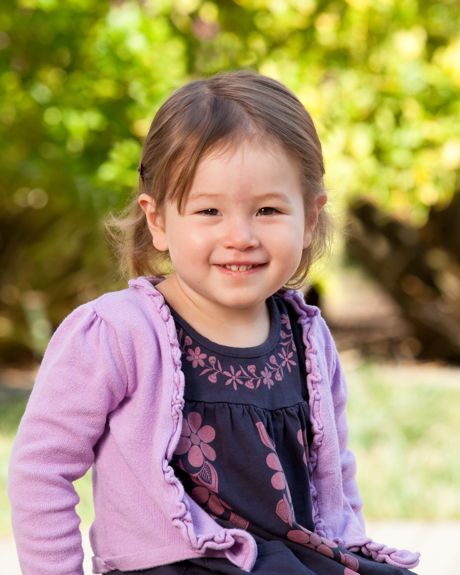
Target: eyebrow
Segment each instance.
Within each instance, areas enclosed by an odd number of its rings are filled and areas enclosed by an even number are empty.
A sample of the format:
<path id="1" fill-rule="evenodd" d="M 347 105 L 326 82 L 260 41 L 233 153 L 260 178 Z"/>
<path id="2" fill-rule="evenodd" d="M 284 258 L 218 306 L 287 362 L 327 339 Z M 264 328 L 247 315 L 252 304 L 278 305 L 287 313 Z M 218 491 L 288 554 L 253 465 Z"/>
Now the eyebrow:
<path id="1" fill-rule="evenodd" d="M 258 201 L 267 201 L 278 200 L 289 201 L 290 199 L 289 195 L 283 192 L 266 192 L 268 193 L 259 194 L 254 196 L 254 199 Z M 190 194 L 188 201 L 194 201 L 203 199 L 207 199 L 212 200 L 220 197 L 221 194 L 213 192 L 200 192 L 196 194 Z"/>

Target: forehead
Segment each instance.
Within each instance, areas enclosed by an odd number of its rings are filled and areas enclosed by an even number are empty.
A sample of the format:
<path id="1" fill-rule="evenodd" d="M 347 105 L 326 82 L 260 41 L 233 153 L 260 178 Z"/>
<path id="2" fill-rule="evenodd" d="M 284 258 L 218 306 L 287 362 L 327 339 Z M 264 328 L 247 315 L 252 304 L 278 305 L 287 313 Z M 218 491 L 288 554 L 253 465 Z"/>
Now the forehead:
<path id="1" fill-rule="evenodd" d="M 231 134 L 204 150 L 198 158 L 193 156 L 193 150 L 190 150 L 190 157 L 184 156 L 178 167 L 176 183 L 180 182 L 179 186 L 173 186 L 165 199 L 175 204 L 180 213 L 191 195 L 197 193 L 197 185 L 207 173 L 209 181 L 214 177 L 220 179 L 221 174 L 225 172 L 227 176 L 240 171 L 242 165 L 248 164 L 253 156 L 250 152 L 255 150 L 259 151 L 259 156 L 265 157 L 269 166 L 274 159 L 284 159 L 292 170 L 297 170 L 301 178 L 301 161 L 292 155 L 280 141 L 274 136 L 251 126 L 242 131 L 238 131 Z M 236 159 L 240 162 L 238 166 Z"/>
<path id="2" fill-rule="evenodd" d="M 288 197 L 291 193 L 301 194 L 301 184 L 300 169 L 297 162 L 290 157 L 281 146 L 263 143 L 244 142 L 239 145 L 215 150 L 202 159 L 197 168 L 194 179 L 186 199 L 186 203 L 202 198 L 219 197 L 233 201 L 242 201 L 254 197 Z"/>

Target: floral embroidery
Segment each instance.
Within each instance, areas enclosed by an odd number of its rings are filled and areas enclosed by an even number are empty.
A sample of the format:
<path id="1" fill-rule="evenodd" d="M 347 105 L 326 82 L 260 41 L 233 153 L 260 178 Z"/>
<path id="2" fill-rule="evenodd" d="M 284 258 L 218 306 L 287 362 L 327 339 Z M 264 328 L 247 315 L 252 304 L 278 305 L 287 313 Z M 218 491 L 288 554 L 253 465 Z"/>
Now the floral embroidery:
<path id="1" fill-rule="evenodd" d="M 202 467 L 206 459 L 213 461 L 216 459 L 216 451 L 208 444 L 215 439 L 215 432 L 214 428 L 208 425 L 202 426 L 202 416 L 197 412 L 191 412 L 186 419 L 183 420 L 182 433 L 175 451 L 175 455 L 180 455 L 187 454 L 189 464 L 193 467 Z"/>
<path id="2" fill-rule="evenodd" d="M 180 344 L 186 361 L 191 363 L 193 369 L 200 369 L 199 376 L 206 376 L 209 382 L 214 383 L 221 382 L 226 386 L 230 386 L 236 391 L 242 386 L 251 389 L 258 389 L 262 384 L 270 390 L 278 382 L 282 381 L 286 370 L 289 374 L 297 364 L 296 361 L 297 353 L 288 314 L 280 314 L 281 325 L 279 346 L 280 350 L 270 356 L 268 361 L 258 373 L 256 365 L 251 364 L 244 367 L 241 363 L 237 366 L 231 364 L 228 368 L 223 367 L 221 361 L 213 355 L 209 355 L 200 346 L 193 342 L 192 338 L 184 332 L 183 328 L 179 328 L 178 333 Z"/>
<path id="3" fill-rule="evenodd" d="M 243 381 L 240 378 L 242 371 L 241 369 L 239 370 L 235 373 L 235 371 L 233 365 L 230 365 L 230 371 L 223 371 L 223 375 L 229 378 L 225 381 L 225 385 L 233 384 L 234 389 L 237 389 L 237 385 L 243 385 Z M 202 372 L 200 375 L 204 374 Z"/>
<path id="4" fill-rule="evenodd" d="M 196 368 L 197 366 L 204 367 L 204 360 L 207 357 L 205 353 L 202 353 L 200 347 L 197 346 L 194 351 L 190 346 L 187 350 L 188 355 L 187 356 L 187 360 L 192 362 L 193 367 Z"/>
<path id="5" fill-rule="evenodd" d="M 245 529 L 249 526 L 249 522 L 234 512 L 230 506 L 218 496 L 218 473 L 211 461 L 215 461 L 217 457 L 214 449 L 209 445 L 216 437 L 215 429 L 209 425 L 202 426 L 202 417 L 198 412 L 194 411 L 189 413 L 188 417 L 183 419 L 182 433 L 174 454 L 176 466 L 184 472 L 195 485 L 191 490 L 191 495 L 194 500 L 216 517 L 228 520 L 237 527 Z M 198 469 L 197 473 L 186 468 L 188 466 Z"/>

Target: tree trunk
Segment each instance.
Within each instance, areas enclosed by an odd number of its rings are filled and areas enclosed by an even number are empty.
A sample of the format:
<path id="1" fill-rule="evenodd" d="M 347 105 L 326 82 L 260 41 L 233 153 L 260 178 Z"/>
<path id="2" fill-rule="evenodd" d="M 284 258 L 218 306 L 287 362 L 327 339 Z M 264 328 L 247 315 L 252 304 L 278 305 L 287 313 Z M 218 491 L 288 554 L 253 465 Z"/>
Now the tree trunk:
<path id="1" fill-rule="evenodd" d="M 426 224 L 420 229 L 398 220 L 384 212 L 367 200 L 360 200 L 350 206 L 351 233 L 347 243 L 348 253 L 360 262 L 394 300 L 399 307 L 402 315 L 410 325 L 417 344 L 414 350 L 416 356 L 423 359 L 436 359 L 460 363 L 460 190 L 457 190 L 450 204 L 444 208 L 431 210 Z"/>

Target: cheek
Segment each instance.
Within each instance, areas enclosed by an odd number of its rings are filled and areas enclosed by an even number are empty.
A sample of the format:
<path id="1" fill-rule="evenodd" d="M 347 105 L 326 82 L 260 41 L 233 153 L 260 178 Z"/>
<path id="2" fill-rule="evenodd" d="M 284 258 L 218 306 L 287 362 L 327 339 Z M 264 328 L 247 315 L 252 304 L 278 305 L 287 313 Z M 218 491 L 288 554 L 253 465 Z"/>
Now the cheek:
<path id="1" fill-rule="evenodd" d="M 192 226 L 177 226 L 168 236 L 169 251 L 171 260 L 179 262 L 190 262 L 191 258 L 196 258 L 209 252 L 210 245 L 213 245 L 202 231 L 196 229 Z"/>

